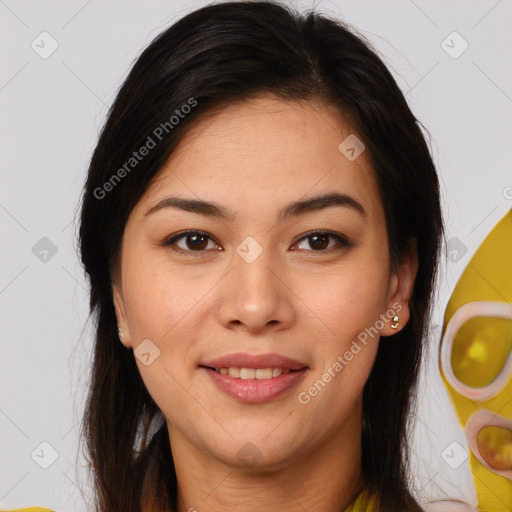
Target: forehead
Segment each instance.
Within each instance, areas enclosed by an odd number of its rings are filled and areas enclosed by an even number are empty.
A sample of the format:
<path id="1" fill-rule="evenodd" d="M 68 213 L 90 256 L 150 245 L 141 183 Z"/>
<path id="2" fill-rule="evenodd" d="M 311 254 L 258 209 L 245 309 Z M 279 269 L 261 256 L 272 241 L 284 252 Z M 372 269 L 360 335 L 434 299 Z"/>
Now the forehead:
<path id="1" fill-rule="evenodd" d="M 167 162 L 155 177 L 142 200 L 145 206 L 155 203 L 168 193 L 211 200 L 228 205 L 236 203 L 236 210 L 252 207 L 256 212 L 260 208 L 278 208 L 277 202 L 284 203 L 304 197 L 335 191 L 355 196 L 371 212 L 380 208 L 380 200 L 368 155 L 365 150 L 355 159 L 347 158 L 347 153 L 339 149 L 341 144 L 357 135 L 346 119 L 336 107 L 317 100 L 299 101 L 282 100 L 268 93 L 230 104 L 201 118 L 187 130 Z"/>

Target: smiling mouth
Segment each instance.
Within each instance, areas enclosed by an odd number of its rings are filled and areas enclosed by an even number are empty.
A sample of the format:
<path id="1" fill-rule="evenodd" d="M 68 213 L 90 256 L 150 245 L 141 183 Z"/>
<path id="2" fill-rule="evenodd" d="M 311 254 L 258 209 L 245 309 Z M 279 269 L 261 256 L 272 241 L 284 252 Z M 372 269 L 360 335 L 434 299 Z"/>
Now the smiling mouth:
<path id="1" fill-rule="evenodd" d="M 276 399 L 296 386 L 302 381 L 309 369 L 308 365 L 302 367 L 298 364 L 285 362 L 285 364 L 294 364 L 294 369 L 279 366 L 247 367 L 227 366 L 217 367 L 206 365 L 200 365 L 199 369 L 205 372 L 207 376 L 211 379 L 218 389 L 232 398 L 247 403 L 259 404 Z"/>

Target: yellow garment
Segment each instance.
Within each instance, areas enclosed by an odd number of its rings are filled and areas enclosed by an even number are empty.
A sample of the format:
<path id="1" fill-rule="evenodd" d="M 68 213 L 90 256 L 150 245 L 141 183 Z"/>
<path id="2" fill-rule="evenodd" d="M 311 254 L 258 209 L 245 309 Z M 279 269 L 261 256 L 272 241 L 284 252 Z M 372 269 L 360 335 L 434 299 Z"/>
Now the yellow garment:
<path id="1" fill-rule="evenodd" d="M 52 510 L 47 508 L 37 507 L 29 507 L 27 508 L 14 509 L 8 510 L 0 509 L 0 512 L 55 512 Z"/>
<path id="2" fill-rule="evenodd" d="M 366 490 L 363 490 L 357 497 L 355 501 L 350 505 L 346 508 L 344 512 L 373 512 L 376 508 L 376 500 L 375 496 L 371 496 Z"/>

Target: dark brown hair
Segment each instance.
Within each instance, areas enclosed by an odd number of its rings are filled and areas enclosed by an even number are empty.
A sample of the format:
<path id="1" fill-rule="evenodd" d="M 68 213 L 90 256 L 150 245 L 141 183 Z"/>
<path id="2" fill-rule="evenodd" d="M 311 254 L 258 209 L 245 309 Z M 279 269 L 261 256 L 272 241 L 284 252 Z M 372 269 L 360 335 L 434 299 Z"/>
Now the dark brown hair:
<path id="1" fill-rule="evenodd" d="M 380 497 L 380 511 L 421 510 L 407 487 L 408 463 L 407 423 L 414 401 L 438 257 L 442 227 L 437 174 L 425 138 L 400 89 L 371 44 L 344 23 L 313 11 L 303 14 L 275 2 L 228 2 L 206 6 L 188 14 L 159 35 L 139 56 L 114 101 L 91 160 L 82 201 L 80 233 L 81 258 L 90 281 L 90 309 L 95 321 L 96 335 L 90 386 L 82 428 L 94 479 L 96 510 L 104 512 L 157 512 L 175 510 L 177 486 L 167 429 L 161 413 L 143 384 L 131 350 L 125 349 L 118 339 L 112 289 L 124 228 L 130 213 L 188 128 L 214 109 L 267 91 L 289 101 L 319 99 L 337 108 L 350 122 L 369 153 L 385 212 L 391 262 L 395 266 L 407 252 L 412 240 L 417 243 L 419 267 L 410 304 L 412 317 L 403 330 L 379 344 L 377 358 L 363 393 L 362 468 L 369 488 Z M 156 129 L 166 123 L 168 128 L 157 145 L 127 173 L 118 172 Z M 192 100 L 197 104 L 171 128 L 169 118 Z"/>

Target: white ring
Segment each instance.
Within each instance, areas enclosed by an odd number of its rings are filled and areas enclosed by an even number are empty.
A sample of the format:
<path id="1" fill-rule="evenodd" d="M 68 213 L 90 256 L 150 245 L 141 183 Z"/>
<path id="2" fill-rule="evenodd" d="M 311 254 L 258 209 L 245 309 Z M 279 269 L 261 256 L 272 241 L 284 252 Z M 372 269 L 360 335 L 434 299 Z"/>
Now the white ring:
<path id="1" fill-rule="evenodd" d="M 494 426 L 512 430 L 512 421 L 504 417 L 485 409 L 480 409 L 471 416 L 466 424 L 465 433 L 469 446 L 475 457 L 485 468 L 494 473 L 505 477 L 512 480 L 512 469 L 508 470 L 501 470 L 494 468 L 488 464 L 481 454 L 477 440 L 477 436 L 481 429 L 487 426 Z"/>
<path id="2" fill-rule="evenodd" d="M 480 388 L 471 387 L 466 385 L 455 376 L 451 363 L 451 354 L 453 346 L 453 340 L 456 333 L 463 324 L 469 319 L 480 316 L 486 316 L 510 319 L 512 320 L 512 305 L 505 303 L 486 301 L 475 301 L 462 305 L 452 317 L 447 326 L 441 344 L 441 352 L 440 356 L 442 369 L 449 383 L 455 389 L 461 394 L 471 399 L 480 401 L 485 400 L 497 394 L 507 381 L 509 376 L 512 371 L 512 351 L 508 356 L 502 369 L 495 379 L 487 386 Z"/>

